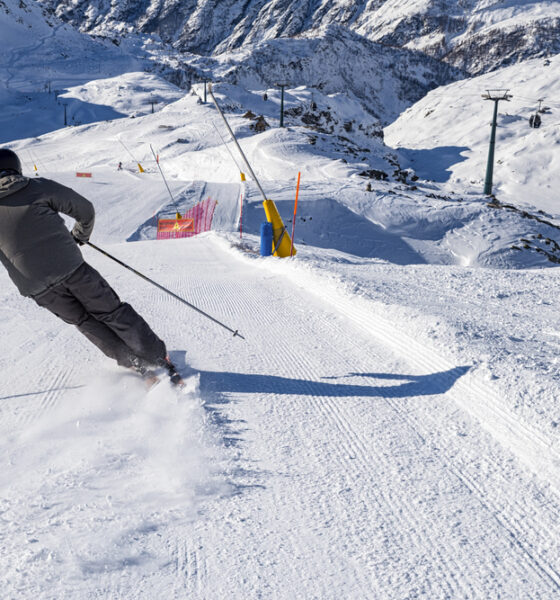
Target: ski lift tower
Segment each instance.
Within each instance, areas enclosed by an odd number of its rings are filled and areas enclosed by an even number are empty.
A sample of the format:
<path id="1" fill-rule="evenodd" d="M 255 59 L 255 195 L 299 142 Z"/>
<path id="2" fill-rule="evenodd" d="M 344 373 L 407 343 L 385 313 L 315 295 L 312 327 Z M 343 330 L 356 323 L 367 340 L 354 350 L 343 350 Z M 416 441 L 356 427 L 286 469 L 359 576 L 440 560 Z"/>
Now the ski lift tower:
<path id="1" fill-rule="evenodd" d="M 280 127 L 284 127 L 284 89 L 290 84 L 286 83 L 276 83 L 275 85 L 281 88 L 281 95 L 280 116 Z"/>
<path id="2" fill-rule="evenodd" d="M 203 104 L 207 104 L 207 84 L 212 80 L 206 75 L 202 75 L 199 79 L 202 83 L 203 81 L 204 86 L 203 91 L 204 89 L 204 95 Z"/>
<path id="3" fill-rule="evenodd" d="M 496 90 L 487 90 L 486 94 L 481 95 L 486 100 L 491 100 L 494 102 L 494 106 L 492 126 L 486 173 L 484 191 L 485 195 L 492 195 L 493 168 L 497 121 L 498 107 L 499 100 L 509 101 L 512 96 L 508 93 L 510 89 L 498 89 Z"/>

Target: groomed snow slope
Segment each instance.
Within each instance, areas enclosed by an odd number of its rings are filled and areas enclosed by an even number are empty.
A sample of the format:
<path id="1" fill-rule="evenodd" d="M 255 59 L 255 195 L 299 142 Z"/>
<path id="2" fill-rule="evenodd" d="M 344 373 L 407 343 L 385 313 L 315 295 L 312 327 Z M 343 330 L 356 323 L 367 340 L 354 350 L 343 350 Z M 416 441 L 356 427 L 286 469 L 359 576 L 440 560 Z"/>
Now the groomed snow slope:
<path id="1" fill-rule="evenodd" d="M 196 598 L 217 600 L 235 598 L 554 598 L 560 594 L 560 499 L 557 343 L 560 328 L 557 269 L 495 269 L 543 264 L 540 255 L 508 249 L 524 227 L 545 225 L 488 207 L 481 197 L 445 198 L 438 185 L 424 183 L 415 190 L 394 182 L 372 182 L 372 192 L 364 191 L 361 155 L 343 163 L 331 137 L 320 135 L 312 146 L 303 127 L 254 135 L 238 106 L 229 117 L 263 184 L 289 222 L 298 169 L 304 180 L 296 229 L 297 258 L 284 260 L 256 256 L 258 227 L 264 216 L 254 182 L 241 186 L 238 171 L 211 122 L 220 125 L 215 110 L 190 95 L 145 116 L 71 127 L 32 139 L 11 138 L 31 177 L 35 158 L 41 174 L 77 188 L 94 202 L 99 217 L 91 240 L 246 336 L 243 342 L 89 248 L 83 254 L 161 335 L 188 381 L 183 394 L 162 384 L 148 393 L 135 377 L 115 367 L 73 329 L 19 296 L 4 272 L 0 272 L 0 451 L 2 458 L 0 583 L 8 598 Z M 181 211 L 208 194 L 219 199 L 218 230 L 189 240 L 153 241 L 153 214 L 173 215 L 175 210 L 150 154 L 152 143 Z M 237 229 L 241 196 L 244 200 L 243 239 Z M 257 94 L 238 92 L 249 109 Z M 76 170 L 92 171 L 92 179 L 75 178 Z M 126 79 L 140 88 L 141 76 Z"/>
<path id="2" fill-rule="evenodd" d="M 135 378 L 116 369 L 72 330 L 2 284 L 2 339 L 10 339 L 10 355 L 3 358 L 1 430 L 3 546 L 2 584 L 9 597 L 248 598 L 504 597 L 552 598 L 559 592 L 557 469 L 543 469 L 549 449 L 544 434 L 506 413 L 491 385 L 470 374 L 471 365 L 448 361 L 410 336 L 415 329 L 387 321 L 373 304 L 342 294 L 307 275 L 305 287 L 279 275 L 272 260 L 245 258 L 212 234 L 192 240 L 111 245 L 111 251 L 236 328 L 248 338 L 240 341 L 86 248 L 85 256 L 149 320 L 169 344 L 174 359 L 189 377 L 187 394 L 177 395 L 163 384 L 147 394 Z M 509 449 L 523 452 L 525 464 Z"/>

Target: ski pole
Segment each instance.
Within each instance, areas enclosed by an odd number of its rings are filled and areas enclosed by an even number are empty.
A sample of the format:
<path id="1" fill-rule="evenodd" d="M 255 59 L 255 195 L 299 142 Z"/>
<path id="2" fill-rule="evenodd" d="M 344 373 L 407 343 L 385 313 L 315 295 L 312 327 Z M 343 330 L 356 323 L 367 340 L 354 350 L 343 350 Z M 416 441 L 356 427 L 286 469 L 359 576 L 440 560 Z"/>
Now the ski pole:
<path id="1" fill-rule="evenodd" d="M 238 330 L 234 330 L 219 321 L 213 317 L 177 295 L 163 286 L 154 281 L 118 259 L 97 246 L 88 241 L 84 243 L 111 259 L 141 278 L 147 281 L 153 285 L 181 302 L 232 333 L 234 337 L 240 337 L 241 339 L 245 339 L 239 332 Z"/>
<path id="2" fill-rule="evenodd" d="M 255 182 L 261 193 L 264 201 L 268 200 L 267 199 L 266 195 L 255 174 L 235 136 L 224 114 L 219 106 L 215 97 L 213 93 L 212 84 L 208 84 L 208 91 L 213 101 L 213 102 L 222 118 L 231 137 L 244 161 L 250 174 L 252 178 Z"/>

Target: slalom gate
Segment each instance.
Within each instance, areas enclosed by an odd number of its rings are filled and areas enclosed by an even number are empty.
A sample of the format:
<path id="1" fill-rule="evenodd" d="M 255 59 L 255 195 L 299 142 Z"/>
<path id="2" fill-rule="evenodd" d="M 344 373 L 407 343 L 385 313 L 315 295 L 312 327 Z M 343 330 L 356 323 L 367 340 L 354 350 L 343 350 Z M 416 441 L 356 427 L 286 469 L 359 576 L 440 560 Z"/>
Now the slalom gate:
<path id="1" fill-rule="evenodd" d="M 207 197 L 207 199 L 197 204 L 190 209 L 179 219 L 159 219 L 157 229 L 157 240 L 184 238 L 192 237 L 200 233 L 211 230 L 213 216 L 217 201 Z"/>

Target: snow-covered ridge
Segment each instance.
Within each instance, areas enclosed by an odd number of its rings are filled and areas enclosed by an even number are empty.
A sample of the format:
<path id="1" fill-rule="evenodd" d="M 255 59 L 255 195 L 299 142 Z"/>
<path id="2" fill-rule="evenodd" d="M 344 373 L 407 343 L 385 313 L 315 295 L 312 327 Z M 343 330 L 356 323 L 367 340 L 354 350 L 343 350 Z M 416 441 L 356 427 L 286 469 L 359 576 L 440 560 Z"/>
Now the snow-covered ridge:
<path id="1" fill-rule="evenodd" d="M 552 54 L 559 51 L 560 9 L 557 2 L 550 0 L 532 1 L 516 0 L 505 3 L 495 0 L 467 0 L 460 2 L 444 0 L 353 0 L 323 0 L 312 4 L 285 0 L 274 0 L 264 3 L 259 0 L 224 2 L 213 0 L 199 0 L 187 3 L 177 0 L 153 1 L 139 4 L 128 0 L 112 3 L 102 0 L 40 0 L 60 17 L 85 31 L 105 36 L 120 35 L 135 31 L 159 35 L 166 42 L 173 43 L 181 50 L 203 54 L 227 52 L 248 44 L 281 37 L 292 37 L 307 33 L 315 36 L 330 25 L 339 24 L 371 40 L 389 45 L 414 48 L 473 73 L 484 72 L 531 56 Z"/>
<path id="2" fill-rule="evenodd" d="M 308 33 L 294 39 L 278 39 L 245 45 L 242 49 L 217 56 L 209 63 L 217 77 L 248 87 L 274 87 L 279 80 L 288 83 L 290 87 L 304 86 L 317 89 L 329 94 L 342 93 L 358 99 L 363 106 L 385 124 L 391 121 L 409 105 L 424 96 L 429 90 L 454 80 L 463 78 L 466 73 L 414 51 L 392 48 L 372 42 L 338 25 L 333 25 L 320 32 Z"/>

